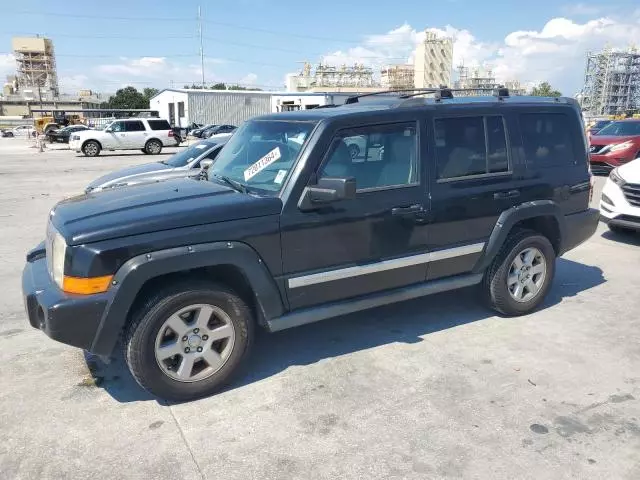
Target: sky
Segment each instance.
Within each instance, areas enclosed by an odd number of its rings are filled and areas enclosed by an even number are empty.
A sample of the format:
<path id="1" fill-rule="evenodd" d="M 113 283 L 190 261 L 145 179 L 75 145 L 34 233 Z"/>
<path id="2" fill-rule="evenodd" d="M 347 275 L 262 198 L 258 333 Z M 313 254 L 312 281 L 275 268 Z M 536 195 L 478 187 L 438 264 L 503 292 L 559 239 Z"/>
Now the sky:
<path id="1" fill-rule="evenodd" d="M 375 0 L 326 0 L 308 3 L 290 0 L 182 0 L 178 1 L 112 0 L 105 2 L 60 2 L 24 0 L 3 4 L 0 22 L 0 80 L 15 72 L 15 60 L 11 53 L 11 36 L 40 34 L 53 39 L 61 91 L 73 94 L 81 88 L 110 93 L 124 86 L 167 88 L 202 82 L 197 13 L 201 5 L 205 82 L 224 82 L 265 89 L 283 90 L 285 74 L 299 71 L 304 61 L 334 64 L 361 62 L 378 69 L 382 65 L 409 62 L 426 28 L 454 38 L 454 65 L 491 67 L 499 81 L 518 80 L 528 86 L 547 81 L 566 95 L 574 95 L 582 87 L 586 51 L 602 49 L 607 44 L 614 48 L 626 48 L 634 42 L 640 49 L 640 2 L 636 0 L 602 0 L 564 3 L 560 0 L 539 0 L 535 1 L 495 0 L 488 2 L 473 0 L 405 0 L 398 2 Z"/>

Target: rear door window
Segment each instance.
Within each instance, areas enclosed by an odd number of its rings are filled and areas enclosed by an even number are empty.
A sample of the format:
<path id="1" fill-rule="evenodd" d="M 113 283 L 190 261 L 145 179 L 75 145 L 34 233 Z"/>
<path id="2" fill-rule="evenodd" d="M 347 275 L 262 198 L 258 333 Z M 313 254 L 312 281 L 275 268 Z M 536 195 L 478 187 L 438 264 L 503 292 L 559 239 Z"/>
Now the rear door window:
<path id="1" fill-rule="evenodd" d="M 520 115 L 520 124 L 523 146 L 527 164 L 542 167 L 559 167 L 577 163 L 572 137 L 571 121 L 568 116 L 562 113 L 528 113 Z"/>

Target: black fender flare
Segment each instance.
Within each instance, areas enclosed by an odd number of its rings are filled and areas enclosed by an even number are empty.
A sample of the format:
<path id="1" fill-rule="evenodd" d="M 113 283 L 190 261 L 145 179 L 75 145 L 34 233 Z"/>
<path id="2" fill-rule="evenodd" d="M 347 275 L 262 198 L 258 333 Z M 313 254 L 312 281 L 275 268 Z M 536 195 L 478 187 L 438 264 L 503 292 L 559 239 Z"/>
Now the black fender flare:
<path id="1" fill-rule="evenodd" d="M 560 248 L 559 255 L 564 252 L 563 241 L 566 237 L 566 225 L 565 218 L 558 204 L 550 200 L 538 200 L 517 205 L 503 212 L 499 217 L 485 246 L 483 254 L 474 266 L 473 273 L 480 273 L 487 269 L 498 253 L 516 223 L 538 217 L 554 217 L 558 225 L 560 237 Z"/>
<path id="2" fill-rule="evenodd" d="M 216 242 L 179 247 L 147 253 L 132 258 L 122 265 L 115 274 L 110 288 L 111 296 L 96 332 L 91 348 L 92 352 L 101 355 L 110 355 L 125 324 L 130 310 L 138 294 L 146 282 L 161 275 L 183 272 L 192 269 L 222 265 L 230 265 L 239 269 L 250 284 L 256 299 L 256 304 L 265 319 L 275 318 L 284 314 L 285 308 L 278 288 L 271 274 L 262 260 L 255 250 L 246 244 L 238 242 Z"/>

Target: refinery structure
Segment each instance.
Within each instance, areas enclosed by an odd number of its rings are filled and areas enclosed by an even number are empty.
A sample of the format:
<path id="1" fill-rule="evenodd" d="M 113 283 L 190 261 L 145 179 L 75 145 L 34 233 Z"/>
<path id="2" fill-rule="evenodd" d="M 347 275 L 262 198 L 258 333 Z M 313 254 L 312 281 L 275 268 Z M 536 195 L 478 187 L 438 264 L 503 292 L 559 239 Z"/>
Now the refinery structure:
<path id="1" fill-rule="evenodd" d="M 58 80 L 53 42 L 49 39 L 40 37 L 14 37 L 11 43 L 17 66 L 15 77 L 12 82 L 16 92 L 32 92 L 36 98 L 54 98 L 59 95 Z"/>
<path id="2" fill-rule="evenodd" d="M 466 91 L 456 92 L 456 96 L 469 96 L 486 94 L 500 86 L 504 86 L 508 88 L 511 95 L 523 95 L 526 93 L 519 81 L 515 80 L 499 83 L 490 67 L 478 67 L 470 68 L 460 64 L 457 68 L 457 80 L 454 84 L 454 88 L 459 89 L 463 89 Z"/>
<path id="3" fill-rule="evenodd" d="M 640 53 L 635 47 L 631 47 L 626 50 L 615 50 L 607 47 L 599 52 L 591 52 L 587 53 L 584 86 L 580 94 L 580 100 L 582 108 L 586 115 L 592 117 L 612 115 L 624 115 L 640 113 Z"/>
<path id="4" fill-rule="evenodd" d="M 313 72 L 310 62 L 304 62 L 302 70 L 299 74 L 289 74 L 286 78 L 286 88 L 288 92 L 307 91 L 339 91 L 364 90 L 376 88 L 377 84 L 374 80 L 374 72 L 372 68 L 357 63 L 351 66 L 344 65 L 338 66 L 326 65 L 320 62 Z"/>
<path id="5" fill-rule="evenodd" d="M 453 39 L 448 37 L 440 37 L 433 32 L 426 31 L 424 40 L 418 46 L 416 50 L 414 64 L 414 88 L 423 88 L 438 87 L 442 85 L 450 86 L 452 84 L 453 46 Z"/>

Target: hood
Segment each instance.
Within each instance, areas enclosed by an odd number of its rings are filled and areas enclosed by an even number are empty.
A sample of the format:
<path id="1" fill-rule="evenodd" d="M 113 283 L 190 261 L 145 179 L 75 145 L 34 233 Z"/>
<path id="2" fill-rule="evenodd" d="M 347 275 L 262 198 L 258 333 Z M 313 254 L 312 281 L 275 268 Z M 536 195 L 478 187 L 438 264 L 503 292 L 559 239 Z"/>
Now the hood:
<path id="1" fill-rule="evenodd" d="M 100 177 L 93 181 L 88 185 L 88 189 L 102 188 L 107 187 L 116 183 L 127 183 L 136 182 L 137 179 L 142 176 L 148 177 L 153 174 L 169 170 L 171 170 L 171 167 L 159 162 L 150 163 L 139 165 L 118 170 Z"/>
<path id="2" fill-rule="evenodd" d="M 629 183 L 640 184 L 640 159 L 637 159 L 619 167 L 618 167 L 617 171 L 624 181 Z"/>
<path id="3" fill-rule="evenodd" d="M 67 199 L 57 204 L 51 212 L 51 221 L 65 239 L 68 245 L 75 245 L 152 232 L 219 222 L 244 219 L 279 214 L 282 208 L 281 199 L 274 197 L 261 197 L 239 193 L 225 186 L 212 182 L 182 178 L 163 182 L 145 183 L 124 188 L 86 194 Z"/>
<path id="4" fill-rule="evenodd" d="M 592 135 L 590 138 L 590 143 L 593 145 L 607 145 L 617 143 L 621 143 L 630 140 L 636 141 L 640 144 L 640 136 L 636 135 L 628 136 L 606 136 Z"/>

